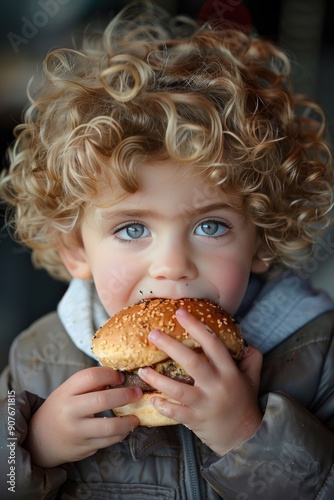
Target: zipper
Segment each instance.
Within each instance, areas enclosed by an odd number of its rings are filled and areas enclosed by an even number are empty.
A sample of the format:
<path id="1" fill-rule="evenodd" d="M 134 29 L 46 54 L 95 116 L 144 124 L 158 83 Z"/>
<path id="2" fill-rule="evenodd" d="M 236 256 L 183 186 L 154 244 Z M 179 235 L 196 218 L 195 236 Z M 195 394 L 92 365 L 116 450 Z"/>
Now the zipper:
<path id="1" fill-rule="evenodd" d="M 185 476 L 185 486 L 186 500 L 200 500 L 207 499 L 206 485 L 208 484 L 217 495 L 217 499 L 228 500 L 229 497 L 220 495 L 222 494 L 207 480 L 203 478 L 199 470 L 199 465 L 195 445 L 195 438 L 193 432 L 189 430 L 184 426 L 180 424 L 179 429 L 179 433 L 183 457 Z"/>
<path id="2" fill-rule="evenodd" d="M 181 425 L 179 427 L 179 432 L 183 456 L 185 483 L 186 500 L 202 500 L 202 496 L 200 492 L 200 484 L 201 477 L 199 477 L 198 464 L 196 458 L 196 454 L 194 445 L 194 441 L 192 432 L 188 430 L 185 426 Z"/>

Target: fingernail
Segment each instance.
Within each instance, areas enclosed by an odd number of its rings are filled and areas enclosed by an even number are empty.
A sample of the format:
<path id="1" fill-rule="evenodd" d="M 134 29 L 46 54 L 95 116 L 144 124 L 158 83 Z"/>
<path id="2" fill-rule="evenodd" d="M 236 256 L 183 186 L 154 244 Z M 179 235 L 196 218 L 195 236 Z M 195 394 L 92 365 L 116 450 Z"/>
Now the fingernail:
<path id="1" fill-rule="evenodd" d="M 187 317 L 188 314 L 186 310 L 181 308 L 177 310 L 175 314 L 177 315 L 175 316 L 178 316 L 182 318 L 183 316 L 184 318 Z"/>
<path id="2" fill-rule="evenodd" d="M 121 384 L 124 383 L 125 379 L 125 374 L 123 372 L 119 371 L 118 373 L 119 373 L 120 382 Z"/>
<path id="3" fill-rule="evenodd" d="M 143 368 L 139 368 L 138 370 L 138 374 L 141 378 L 141 375 L 145 376 L 148 372 L 150 370 L 146 367 L 141 367 Z"/>
<path id="4" fill-rule="evenodd" d="M 153 330 L 149 333 L 148 338 L 153 341 L 158 339 L 160 337 L 161 333 L 159 330 Z"/>
<path id="5" fill-rule="evenodd" d="M 246 357 L 249 352 L 249 347 L 245 345 L 242 352 L 243 352 L 243 357 Z"/>
<path id="6" fill-rule="evenodd" d="M 138 398 L 136 399 L 141 399 L 142 395 L 142 391 L 140 387 L 135 387 L 134 389 L 136 397 Z"/>

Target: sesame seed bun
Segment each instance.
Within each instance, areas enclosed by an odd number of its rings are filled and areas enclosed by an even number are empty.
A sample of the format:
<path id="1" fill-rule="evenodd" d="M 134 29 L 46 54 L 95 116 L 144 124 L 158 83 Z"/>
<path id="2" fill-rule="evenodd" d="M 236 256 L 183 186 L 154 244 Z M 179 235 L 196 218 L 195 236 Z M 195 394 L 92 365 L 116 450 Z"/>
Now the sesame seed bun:
<path id="1" fill-rule="evenodd" d="M 108 320 L 96 333 L 92 341 L 92 351 L 100 361 L 102 365 L 126 372 L 132 372 L 141 367 L 158 365 L 170 358 L 167 354 L 157 348 L 148 341 L 148 334 L 154 329 L 159 329 L 174 338 L 193 349 L 200 349 L 199 344 L 195 342 L 176 320 L 175 313 L 177 309 L 184 308 L 211 329 L 224 342 L 235 361 L 242 357 L 244 342 L 238 326 L 235 321 L 224 309 L 208 300 L 200 299 L 150 299 L 123 309 Z M 177 422 L 161 415 L 157 412 L 149 401 L 153 394 L 152 392 L 145 392 L 143 397 L 139 402 L 114 409 L 116 415 L 134 414 L 138 416 L 142 425 L 148 425 L 152 426 L 177 424 Z M 165 396 L 155 391 L 155 395 Z"/>

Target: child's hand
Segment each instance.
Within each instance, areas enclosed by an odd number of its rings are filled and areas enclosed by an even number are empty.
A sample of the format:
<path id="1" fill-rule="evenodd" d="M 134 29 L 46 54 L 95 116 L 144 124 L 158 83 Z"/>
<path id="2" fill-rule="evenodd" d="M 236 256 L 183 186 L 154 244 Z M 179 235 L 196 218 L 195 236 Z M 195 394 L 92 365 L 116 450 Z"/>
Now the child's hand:
<path id="1" fill-rule="evenodd" d="M 148 383 L 169 397 L 181 404 L 172 403 L 158 397 L 152 397 L 152 403 L 159 412 L 184 424 L 188 427 L 209 447 L 218 454 L 223 455 L 251 436 L 256 430 L 262 419 L 262 415 L 258 405 L 258 393 L 260 374 L 262 363 L 262 354 L 254 348 L 249 348 L 246 355 L 237 366 L 226 347 L 216 335 L 209 332 L 206 326 L 184 310 L 179 310 L 176 315 L 179 322 L 202 347 L 207 359 L 169 336 L 157 331 L 151 332 L 149 338 L 158 348 L 164 351 L 173 359 L 182 366 L 195 381 L 194 387 L 170 379 L 149 368 L 141 369 L 139 374 Z"/>
<path id="2" fill-rule="evenodd" d="M 29 431 L 25 445 L 31 454 L 33 463 L 43 467 L 53 467 L 61 464 L 80 460 L 92 455 L 99 449 L 112 445 L 123 440 L 139 423 L 138 417 L 128 416 L 120 418 L 113 418 L 93 417 L 98 413 L 139 400 L 143 396 L 140 388 L 127 388 L 105 389 L 111 385 L 118 385 L 122 383 L 121 375 L 112 369 L 104 367 L 93 367 L 78 372 L 72 376 L 54 391 L 50 395 L 31 419 L 29 425 Z"/>

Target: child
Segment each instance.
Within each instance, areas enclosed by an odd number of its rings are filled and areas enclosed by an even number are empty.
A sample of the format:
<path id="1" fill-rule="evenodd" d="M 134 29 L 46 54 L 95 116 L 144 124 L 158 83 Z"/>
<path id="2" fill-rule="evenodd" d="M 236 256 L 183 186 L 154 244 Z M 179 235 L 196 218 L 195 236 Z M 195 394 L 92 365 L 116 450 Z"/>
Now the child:
<path id="1" fill-rule="evenodd" d="M 291 271 L 309 257 L 322 230 L 329 222 L 334 175 L 331 155 L 325 140 L 321 113 L 315 105 L 299 101 L 290 89 L 289 64 L 284 54 L 270 44 L 238 32 L 203 27 L 190 36 L 178 35 L 182 26 L 148 2 L 133 2 L 111 22 L 100 39 L 85 41 L 83 50 L 55 50 L 46 56 L 44 77 L 18 130 L 9 171 L 2 179 L 1 197 L 14 207 L 17 237 L 32 249 L 35 263 L 57 278 L 72 281 L 56 312 L 39 320 L 13 342 L 8 367 L 0 378 L 3 401 L 1 464 L 1 498 L 27 498 L 218 499 L 330 499 L 334 493 L 334 349 L 333 344 L 334 304 L 325 294 L 312 291 L 306 279 Z M 158 331 L 151 332 L 151 341 L 183 366 L 196 381 L 193 387 L 166 378 L 148 368 L 140 371 L 140 377 L 178 402 L 169 403 L 156 397 L 151 402 L 160 412 L 176 420 L 180 425 L 157 428 L 140 427 L 136 416 L 113 417 L 112 408 L 141 399 L 141 389 L 120 387 L 122 376 L 111 369 L 99 366 L 90 349 L 92 335 L 103 322 L 123 307 L 151 297 L 192 297 L 212 299 L 237 318 L 249 346 L 237 367 L 224 345 L 193 317 L 179 309 L 177 319 L 204 348 L 206 359 Z M 320 121 L 298 110 L 307 106 L 320 114 Z"/>

